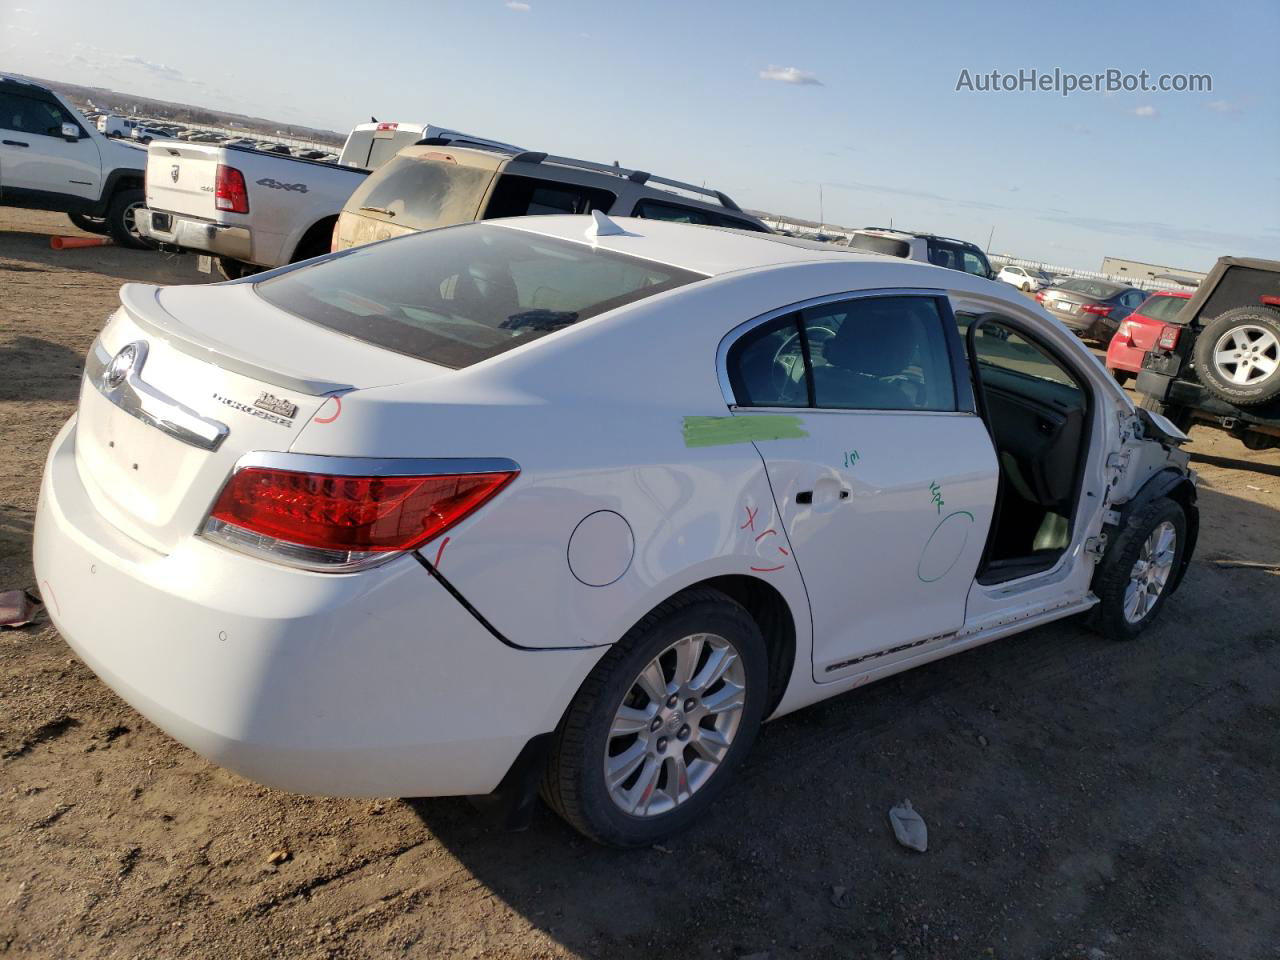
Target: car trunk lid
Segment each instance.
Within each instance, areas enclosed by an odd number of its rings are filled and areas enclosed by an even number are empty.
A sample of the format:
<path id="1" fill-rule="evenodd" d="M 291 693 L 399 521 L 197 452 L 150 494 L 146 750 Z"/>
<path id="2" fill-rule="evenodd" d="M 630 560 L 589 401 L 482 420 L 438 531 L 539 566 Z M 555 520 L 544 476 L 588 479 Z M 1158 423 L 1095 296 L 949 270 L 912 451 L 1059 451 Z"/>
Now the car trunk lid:
<path id="1" fill-rule="evenodd" d="M 274 308 L 259 298 L 250 284 L 166 288 L 130 284 L 121 290 L 121 306 L 92 348 L 81 385 L 76 441 L 76 466 L 90 499 L 109 522 L 144 545 L 164 554 L 200 528 L 208 510 L 239 458 L 250 451 L 288 451 L 300 429 L 333 397 L 357 389 L 449 374 L 446 369 L 352 340 Z M 129 344 L 135 345 L 131 368 L 122 361 L 113 371 L 112 360 Z"/>

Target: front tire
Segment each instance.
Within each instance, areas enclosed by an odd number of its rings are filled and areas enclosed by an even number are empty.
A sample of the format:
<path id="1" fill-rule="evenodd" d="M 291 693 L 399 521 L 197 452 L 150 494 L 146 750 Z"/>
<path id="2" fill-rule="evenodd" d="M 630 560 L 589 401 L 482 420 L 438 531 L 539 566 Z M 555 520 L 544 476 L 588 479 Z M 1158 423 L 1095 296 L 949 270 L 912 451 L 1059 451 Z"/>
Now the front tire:
<path id="1" fill-rule="evenodd" d="M 650 613 L 605 655 L 582 685 L 557 729 L 541 792 L 547 803 L 575 829 L 599 843 L 627 847 L 653 844 L 691 825 L 718 797 L 754 741 L 764 713 L 769 684 L 766 647 L 758 626 L 744 608 L 719 591 L 698 588 L 675 596 Z"/>
<path id="2" fill-rule="evenodd" d="M 1139 509 L 1113 537 L 1093 578 L 1093 591 L 1100 601 L 1090 613 L 1089 624 L 1108 639 L 1127 640 L 1135 638 L 1153 621 L 1176 585 L 1186 545 L 1187 522 L 1185 513 L 1179 503 L 1161 496 Z"/>
<path id="3" fill-rule="evenodd" d="M 109 229 L 105 218 L 94 217 L 81 213 L 68 213 L 68 217 L 74 226 L 83 231 L 100 235 L 108 235 Z"/>
<path id="4" fill-rule="evenodd" d="M 141 234 L 138 228 L 138 218 L 144 214 L 146 210 L 144 190 L 139 189 L 127 189 L 116 192 L 109 205 L 106 220 L 109 232 L 116 244 L 122 247 L 133 249 L 155 249 L 158 244 Z"/>

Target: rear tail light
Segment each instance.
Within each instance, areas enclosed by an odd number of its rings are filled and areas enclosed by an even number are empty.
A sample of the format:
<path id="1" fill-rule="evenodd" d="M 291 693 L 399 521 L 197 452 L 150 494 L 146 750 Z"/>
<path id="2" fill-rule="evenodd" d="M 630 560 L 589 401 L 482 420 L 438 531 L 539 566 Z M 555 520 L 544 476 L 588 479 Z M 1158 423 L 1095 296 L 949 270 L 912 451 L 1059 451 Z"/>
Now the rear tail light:
<path id="1" fill-rule="evenodd" d="M 1170 351 L 1176 348 L 1179 340 L 1180 332 L 1180 327 L 1169 325 L 1165 325 L 1162 329 L 1158 341 L 1158 347 L 1162 350 Z"/>
<path id="2" fill-rule="evenodd" d="M 1082 304 L 1080 310 L 1084 313 L 1105 317 L 1109 316 L 1112 311 L 1112 307 L 1095 304 Z"/>
<path id="3" fill-rule="evenodd" d="M 479 509 L 518 475 L 518 469 L 478 473 L 416 476 L 339 475 L 250 466 L 238 470 L 225 485 L 206 522 L 204 536 L 232 547 L 292 566 L 331 572 L 346 572 L 370 566 L 424 545 Z"/>
<path id="4" fill-rule="evenodd" d="M 1045 299 L 1045 292 L 1042 290 L 1035 293 L 1034 297 L 1037 302 L 1043 303 Z"/>
<path id="5" fill-rule="evenodd" d="M 1132 329 L 1128 321 L 1124 321 L 1119 326 L 1115 336 L 1121 338 L 1132 339 Z"/>
<path id="6" fill-rule="evenodd" d="M 218 163 L 215 176 L 215 206 L 217 210 L 247 215 L 249 209 L 247 190 L 243 174 L 239 169 Z"/>

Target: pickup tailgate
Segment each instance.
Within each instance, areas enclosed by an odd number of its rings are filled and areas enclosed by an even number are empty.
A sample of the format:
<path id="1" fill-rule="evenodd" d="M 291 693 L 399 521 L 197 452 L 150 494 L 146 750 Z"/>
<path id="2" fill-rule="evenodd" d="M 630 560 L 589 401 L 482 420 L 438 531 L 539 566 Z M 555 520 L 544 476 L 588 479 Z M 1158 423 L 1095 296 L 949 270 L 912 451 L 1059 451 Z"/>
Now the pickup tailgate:
<path id="1" fill-rule="evenodd" d="M 219 163 L 224 161 L 225 151 L 217 145 L 203 144 L 185 144 L 175 141 L 155 141 L 147 148 L 146 191 L 147 206 L 153 210 L 187 215 L 209 220 L 217 219 L 214 198 L 216 170 Z"/>
<path id="2" fill-rule="evenodd" d="M 201 528 L 206 514 L 239 458 L 250 451 L 287 451 L 300 430 L 333 396 L 367 387 L 449 375 L 449 370 L 341 336 L 268 305 L 249 284 L 169 287 L 128 284 L 121 291 L 122 304 L 92 348 L 81 387 L 76 439 L 76 464 L 86 492 L 102 517 L 135 540 L 163 554 Z M 135 355 L 129 375 L 113 386 L 107 377 L 112 359 L 130 344 Z"/>

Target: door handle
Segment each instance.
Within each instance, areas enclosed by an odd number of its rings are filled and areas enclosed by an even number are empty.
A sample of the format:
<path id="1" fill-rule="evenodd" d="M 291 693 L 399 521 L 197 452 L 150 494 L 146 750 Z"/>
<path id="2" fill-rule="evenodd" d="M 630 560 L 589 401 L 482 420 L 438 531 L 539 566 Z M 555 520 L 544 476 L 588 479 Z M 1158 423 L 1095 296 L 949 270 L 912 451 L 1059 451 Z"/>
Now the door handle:
<path id="1" fill-rule="evenodd" d="M 25 148 L 29 147 L 29 143 L 6 139 L 2 141 L 3 145 L 21 147 Z"/>

